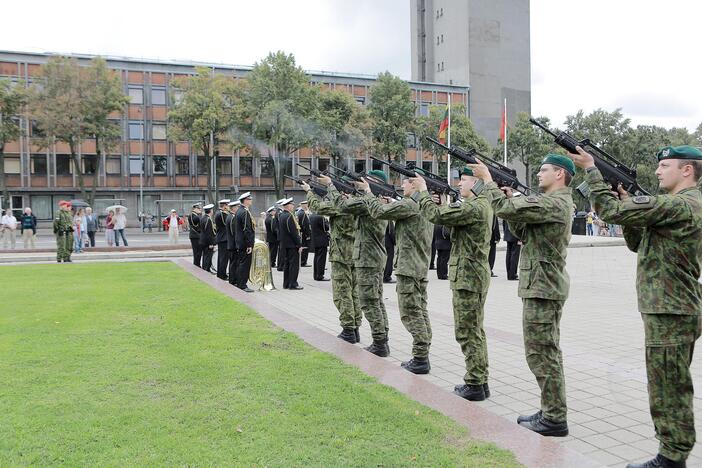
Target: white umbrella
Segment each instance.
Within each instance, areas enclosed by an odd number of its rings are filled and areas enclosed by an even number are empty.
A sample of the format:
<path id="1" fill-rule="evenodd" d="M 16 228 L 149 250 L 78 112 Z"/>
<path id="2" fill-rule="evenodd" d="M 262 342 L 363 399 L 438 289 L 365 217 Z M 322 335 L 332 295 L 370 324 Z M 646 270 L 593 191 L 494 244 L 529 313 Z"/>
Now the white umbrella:
<path id="1" fill-rule="evenodd" d="M 104 210 L 107 212 L 111 211 L 115 211 L 118 209 L 123 210 L 121 211 L 126 211 L 128 210 L 127 207 L 126 207 L 122 205 L 113 205 L 108 207 Z"/>

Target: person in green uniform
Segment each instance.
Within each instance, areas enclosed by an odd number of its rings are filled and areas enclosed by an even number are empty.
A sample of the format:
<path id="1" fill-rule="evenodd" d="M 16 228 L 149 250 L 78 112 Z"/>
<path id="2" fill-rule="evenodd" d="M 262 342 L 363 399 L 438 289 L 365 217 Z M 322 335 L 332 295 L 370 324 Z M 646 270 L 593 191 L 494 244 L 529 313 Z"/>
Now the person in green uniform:
<path id="1" fill-rule="evenodd" d="M 449 260 L 449 278 L 452 291 L 455 337 L 464 355 L 466 371 L 464 377 L 464 383 L 455 386 L 454 393 L 470 401 L 482 401 L 490 396 L 488 381 L 488 354 L 486 337 L 483 326 L 485 300 L 490 282 L 490 270 L 488 262 L 493 214 L 489 201 L 481 190 L 474 187 L 478 180 L 470 168 L 464 168 L 461 172 L 459 187 L 461 199 L 450 204 L 444 203 L 437 204 L 427 190 L 426 183 L 422 177 L 410 179 L 416 190 L 412 197 L 419 203 L 421 214 L 433 223 L 450 229 L 451 249 Z"/>
<path id="2" fill-rule="evenodd" d="M 563 307 L 569 292 L 569 278 L 565 269 L 567 248 L 571 235 L 573 198 L 569 185 L 575 172 L 573 161 L 565 155 L 548 154 L 543 161 L 538 172 L 539 187 L 543 193 L 512 198 L 512 190 L 506 187 L 500 188 L 493 182 L 487 167 L 481 163 L 469 165 L 476 176 L 485 183 L 485 192 L 492 205 L 496 216 L 507 221 L 510 229 L 524 243 L 520 265 L 518 293 L 523 302 L 523 334 L 527 364 L 538 382 L 541 393 L 541 410 L 532 415 L 518 417 L 517 423 L 544 436 L 564 436 L 568 434 L 565 382 L 560 342 L 560 323 Z"/>
<path id="3" fill-rule="evenodd" d="M 699 281 L 702 261 L 702 194 L 698 185 L 702 172 L 702 151 L 692 146 L 664 147 L 657 155 L 658 163 L 656 174 L 662 195 L 630 197 L 620 186 L 615 194 L 596 167 L 592 156 L 578 147 L 578 154 L 570 154 L 577 166 L 585 170 L 590 200 L 600 218 L 609 223 L 622 225 L 627 246 L 637 254 L 637 277 L 636 281 L 639 311 L 643 320 L 645 335 L 645 352 L 650 410 L 659 446 L 657 457 L 642 464 L 628 464 L 629 468 L 684 467 L 695 442 L 693 402 L 694 396 L 693 383 L 690 371 L 695 342 L 702 332 L 702 286 Z"/>
<path id="4" fill-rule="evenodd" d="M 405 177 L 402 183 L 405 198 L 398 200 L 387 198 L 385 203 L 371 193 L 369 185 L 365 182 L 356 184 L 365 194 L 363 198 L 371 216 L 375 220 L 395 221 L 395 249 L 393 266 L 397 281 L 396 289 L 401 322 L 413 338 L 412 357 L 409 361 L 402 362 L 401 366 L 410 372 L 417 374 L 426 374 L 430 372 L 429 352 L 432 336 L 432 332 L 427 307 L 427 278 L 430 259 L 433 226 L 420 213 L 418 203 L 409 197 L 416 191 L 409 179 Z"/>
<path id="5" fill-rule="evenodd" d="M 57 248 L 57 262 L 72 262 L 71 255 L 74 243 L 73 228 L 73 218 L 71 208 L 71 203 L 62 199 L 59 203 L 59 211 L 56 216 L 53 223 L 53 231 L 56 236 Z"/>
<path id="6" fill-rule="evenodd" d="M 356 221 L 353 215 L 341 213 L 329 197 L 321 198 L 312 191 L 307 183 L 300 185 L 306 192 L 306 196 L 310 210 L 316 214 L 329 217 L 330 229 L 330 254 L 332 289 L 333 301 L 339 313 L 339 319 L 342 330 L 338 337 L 350 343 L 356 343 L 360 342 L 359 328 L 362 320 L 362 316 L 356 286 L 357 282 L 353 258 L 353 251 Z"/>
<path id="7" fill-rule="evenodd" d="M 383 287 L 382 278 L 386 260 L 386 254 L 384 239 L 387 221 L 372 219 L 369 215 L 369 211 L 363 197 L 357 196 L 347 198 L 339 193 L 328 177 L 319 177 L 319 182 L 327 186 L 328 195 L 338 209 L 340 213 L 354 215 L 356 222 L 354 237 L 353 258 L 357 281 L 357 288 L 360 307 L 370 326 L 373 342 L 366 350 L 381 357 L 387 357 L 390 353 L 388 342 L 388 320 L 382 297 Z M 374 170 L 368 173 L 387 181 L 387 177 L 383 171 Z"/>

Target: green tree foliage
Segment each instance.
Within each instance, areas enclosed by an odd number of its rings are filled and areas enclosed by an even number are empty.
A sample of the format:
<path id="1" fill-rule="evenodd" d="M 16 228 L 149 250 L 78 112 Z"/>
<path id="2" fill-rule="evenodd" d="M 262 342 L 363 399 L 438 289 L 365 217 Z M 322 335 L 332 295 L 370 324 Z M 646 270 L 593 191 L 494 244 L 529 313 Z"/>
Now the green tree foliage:
<path id="1" fill-rule="evenodd" d="M 213 74 L 209 68 L 197 67 L 196 75 L 175 79 L 171 84 L 181 97 L 178 101 L 174 101 L 168 116 L 169 127 L 168 132 L 169 139 L 174 142 L 188 140 L 193 144 L 199 154 L 207 160 L 207 194 L 209 202 L 215 202 L 219 197 L 214 182 L 215 174 L 212 173 L 212 166 L 219 154 L 219 145 L 235 145 L 231 135 L 232 129 L 242 125 L 245 120 L 245 107 L 243 101 L 246 86 L 246 82 L 219 74 Z"/>
<path id="2" fill-rule="evenodd" d="M 2 196 L 2 204 L 1 208 L 9 207 L 9 195 L 7 189 L 5 177 L 4 152 L 7 143 L 17 140 L 22 134 L 18 119 L 26 100 L 26 94 L 22 86 L 11 82 L 5 79 L 0 79 L 0 193 Z"/>
<path id="3" fill-rule="evenodd" d="M 340 91 L 320 89 L 318 119 L 320 130 L 316 144 L 321 153 L 329 155 L 332 159 L 332 164 L 339 166 L 343 157 L 355 154 L 357 152 L 368 148 L 370 144 L 371 128 L 370 114 L 365 108 L 357 103 L 350 94 Z"/>
<path id="4" fill-rule="evenodd" d="M 370 89 L 370 102 L 368 106 L 372 119 L 372 128 L 373 148 L 375 153 L 388 159 L 402 161 L 404 160 L 406 149 L 407 133 L 415 127 L 415 106 L 411 99 L 411 90 L 409 84 L 388 72 L 379 74 L 377 81 Z"/>

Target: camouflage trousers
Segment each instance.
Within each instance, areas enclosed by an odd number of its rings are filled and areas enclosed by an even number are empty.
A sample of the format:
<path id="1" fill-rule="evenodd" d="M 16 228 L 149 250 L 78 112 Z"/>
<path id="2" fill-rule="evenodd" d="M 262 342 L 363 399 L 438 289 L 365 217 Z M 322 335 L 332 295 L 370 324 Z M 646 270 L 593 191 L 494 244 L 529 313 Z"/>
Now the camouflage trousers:
<path id="1" fill-rule="evenodd" d="M 694 395 L 690 366 L 694 350 L 694 345 L 702 330 L 702 317 L 692 315 L 642 314 L 645 333 L 645 349 L 650 411 L 655 429 L 656 437 L 659 441 L 659 454 L 675 461 L 685 461 L 692 450 L 696 439 L 694 423 L 693 401 Z"/>
<path id="2" fill-rule="evenodd" d="M 344 328 L 355 328 L 360 327 L 362 319 L 362 313 L 359 305 L 358 294 L 356 286 L 356 274 L 353 264 L 349 264 L 335 261 L 331 262 L 331 274 L 333 301 L 339 313 L 340 325 Z"/>
<path id="3" fill-rule="evenodd" d="M 61 261 L 70 260 L 71 254 L 73 250 L 74 241 L 74 237 L 72 233 L 68 233 L 64 234 L 56 234 L 57 250 L 57 261 Z"/>
<path id="4" fill-rule="evenodd" d="M 453 295 L 453 306 L 455 337 L 464 355 L 466 371 L 464 378 L 465 383 L 469 385 L 480 385 L 488 382 L 488 355 L 486 335 L 483 328 L 484 310 L 486 295 L 462 289 L 452 289 Z"/>
<path id="5" fill-rule="evenodd" d="M 412 356 L 423 358 L 428 356 L 432 337 L 432 332 L 427 309 L 427 284 L 428 282 L 426 278 L 416 278 L 397 274 L 397 286 L 396 287 L 400 317 L 404 326 L 413 337 Z"/>
<path id="6" fill-rule="evenodd" d="M 565 422 L 567 418 L 567 411 L 565 389 L 565 381 L 562 354 L 559 343 L 560 337 L 560 322 L 564 301 L 535 298 L 523 298 L 523 330 L 526 360 L 531 371 L 535 376 L 541 392 L 541 409 L 545 417 L 554 422 Z"/>
<path id="7" fill-rule="evenodd" d="M 386 312 L 382 298 L 383 288 L 382 278 L 383 274 L 383 267 L 377 268 L 359 267 L 355 268 L 357 281 L 357 289 L 360 308 L 370 326 L 373 340 L 380 341 L 387 339 L 388 333 L 388 322 Z"/>

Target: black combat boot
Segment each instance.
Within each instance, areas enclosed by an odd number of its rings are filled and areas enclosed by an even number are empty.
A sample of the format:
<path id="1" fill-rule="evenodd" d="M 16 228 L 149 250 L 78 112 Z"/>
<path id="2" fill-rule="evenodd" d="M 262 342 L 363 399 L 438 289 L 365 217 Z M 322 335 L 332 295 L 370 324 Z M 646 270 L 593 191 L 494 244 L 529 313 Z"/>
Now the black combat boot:
<path id="1" fill-rule="evenodd" d="M 519 423 L 522 426 L 544 436 L 563 437 L 567 436 L 569 432 L 568 429 L 567 422 L 554 422 L 545 417 L 543 413 L 533 419 Z"/>
<path id="2" fill-rule="evenodd" d="M 491 396 L 490 391 L 488 384 L 489 383 L 485 383 L 483 384 L 483 388 L 485 395 L 485 397 L 488 398 Z"/>
<path id="3" fill-rule="evenodd" d="M 627 468 L 686 468 L 686 461 L 674 461 L 667 458 L 662 455 L 658 454 L 654 459 L 647 461 L 643 463 L 633 464 L 627 464 Z"/>
<path id="4" fill-rule="evenodd" d="M 380 357 L 388 357 L 390 353 L 389 347 L 387 343 L 387 338 L 382 340 L 377 340 L 373 339 L 373 343 L 369 346 L 364 349 Z"/>
<path id="5" fill-rule="evenodd" d="M 542 411 L 540 410 L 535 413 L 531 415 L 522 415 L 518 416 L 517 421 L 518 424 L 524 422 L 532 421 L 533 420 L 542 415 Z"/>
<path id="6" fill-rule="evenodd" d="M 353 344 L 358 342 L 356 339 L 356 335 L 353 328 L 343 328 L 342 331 L 337 337 L 343 340 Z"/>
<path id="7" fill-rule="evenodd" d="M 401 363 L 401 367 L 415 374 L 428 374 L 431 368 L 428 357 L 421 358 L 417 357 L 413 357 L 411 360 L 407 361 Z"/>
<path id="8" fill-rule="evenodd" d="M 467 400 L 472 401 L 482 401 L 486 399 L 486 395 L 482 384 L 478 385 L 471 385 L 465 384 L 463 385 L 458 385 L 454 387 L 454 393 L 459 396 Z"/>
<path id="9" fill-rule="evenodd" d="M 360 334 L 359 327 L 354 328 L 354 330 L 355 335 L 356 343 L 360 343 Z"/>

